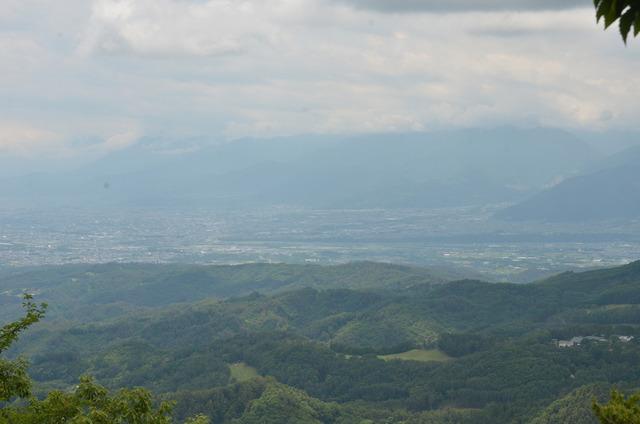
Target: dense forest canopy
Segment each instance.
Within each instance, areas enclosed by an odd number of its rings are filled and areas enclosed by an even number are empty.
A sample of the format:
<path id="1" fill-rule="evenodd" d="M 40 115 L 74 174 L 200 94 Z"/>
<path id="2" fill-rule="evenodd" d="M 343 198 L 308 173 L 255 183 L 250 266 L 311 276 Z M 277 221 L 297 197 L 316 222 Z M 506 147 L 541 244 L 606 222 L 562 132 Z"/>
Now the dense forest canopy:
<path id="1" fill-rule="evenodd" d="M 178 304 L 154 303 L 141 310 L 123 307 L 120 297 L 105 297 L 104 311 L 78 319 L 72 315 L 56 314 L 37 324 L 8 353 L 11 358 L 29 357 L 36 398 L 28 404 L 39 410 L 70 402 L 86 413 L 92 408 L 86 393 L 97 393 L 103 409 L 113 404 L 141 406 L 142 416 L 181 422 L 200 414 L 215 423 L 299 422 L 304 423 L 404 423 L 553 422 L 554 417 L 593 417 L 591 401 L 595 393 L 601 402 L 608 400 L 608 388 L 614 385 L 626 393 L 640 387 L 640 287 L 640 262 L 621 267 L 582 273 L 566 273 L 528 286 L 467 280 L 444 283 L 413 275 L 392 289 L 380 284 L 356 289 L 336 288 L 340 279 L 324 288 L 295 288 L 268 294 L 256 293 L 223 299 L 207 299 Z M 226 267 L 226 277 L 212 269 L 208 278 L 198 277 L 199 286 L 225 286 L 225 278 L 238 278 Z M 107 275 L 122 271 L 117 267 L 103 267 L 95 289 L 107 294 L 112 280 Z M 153 266 L 127 266 L 127 274 L 132 283 L 148 274 Z M 186 269 L 165 288 L 188 286 L 195 275 Z M 291 271 L 285 266 L 262 270 L 265 282 Z M 15 273 L 0 284 L 16 289 L 25 276 Z M 3 409 L 16 414 L 36 414 L 18 405 Z M 334 275 L 335 269 L 309 268 L 313 275 Z M 73 304 L 73 296 L 68 297 L 60 306 L 63 310 Z M 26 362 L 13 358 L 20 363 L 25 377 Z M 172 413 L 165 402 L 176 402 Z M 144 387 L 152 391 L 129 389 L 122 387 Z M 64 287 L 67 278 L 55 284 Z"/>

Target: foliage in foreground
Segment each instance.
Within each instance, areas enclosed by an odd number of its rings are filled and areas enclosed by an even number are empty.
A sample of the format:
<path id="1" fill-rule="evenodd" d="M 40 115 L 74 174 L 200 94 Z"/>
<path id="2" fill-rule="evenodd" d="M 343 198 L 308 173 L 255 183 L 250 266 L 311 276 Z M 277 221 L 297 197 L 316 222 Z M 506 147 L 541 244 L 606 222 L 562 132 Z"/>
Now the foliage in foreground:
<path id="1" fill-rule="evenodd" d="M 142 388 L 130 389 L 123 389 L 112 395 L 103 387 L 97 384 L 89 377 L 83 377 L 77 387 L 72 392 L 52 391 L 44 400 L 30 399 L 26 406 L 20 407 L 5 408 L 2 413 L 2 418 L 8 423 L 23 424 L 55 424 L 60 423 L 85 424 L 107 424 L 116 423 L 139 424 L 171 424 L 171 404 L 163 403 L 155 409 L 150 393 Z"/>
<path id="2" fill-rule="evenodd" d="M 611 399 L 609 403 L 602 405 L 594 402 L 593 408 L 596 415 L 603 424 L 640 424 L 640 392 L 626 398 L 620 391 L 612 390 Z"/>
<path id="3" fill-rule="evenodd" d="M 89 404 L 75 389 L 52 393 L 73 406 L 80 423 L 94 409 L 109 413 L 108 404 L 122 405 L 121 396 L 136 396 L 146 391 L 117 391 L 122 387 L 144 386 L 165 400 L 177 400 L 173 418 L 180 423 L 197 414 L 204 414 L 215 424 L 247 424 L 259 422 L 420 424 L 526 422 L 539 417 L 539 423 L 598 423 L 590 406 L 594 394 L 588 386 L 598 382 L 603 387 L 602 402 L 613 384 L 626 391 L 640 386 L 640 262 L 623 267 L 577 274 L 566 273 L 539 283 L 525 286 L 464 281 L 442 285 L 418 284 L 405 289 L 363 291 L 302 289 L 271 296 L 259 295 L 142 311 L 113 320 L 90 320 L 48 323 L 21 342 L 19 351 L 33 356 L 32 378 L 44 384 L 38 401 L 22 400 L 5 413 L 21 414 L 22 422 L 48 422 L 34 411 L 36 404 L 52 411 L 50 388 L 71 388 L 87 370 L 112 393 L 104 393 L 102 406 Z M 436 346 L 452 357 L 448 362 L 382 361 L 377 355 L 398 353 L 396 329 L 407 331 L 402 337 L 425 350 L 437 347 L 425 344 L 432 333 L 440 336 Z M 141 399 L 143 422 L 168 422 L 148 397 Z M 566 340 L 579 335 L 602 335 L 605 341 L 587 341 L 572 348 L 559 348 L 552 340 Z M 128 423 L 119 407 L 105 420 Z M 239 377 L 238 364 L 255 371 Z M 207 417 L 201 416 L 191 423 L 206 423 Z M 616 335 L 636 336 L 624 342 Z M 69 417 L 62 416 L 60 422 L 74 422 Z M 343 344 L 341 351 L 335 349 L 336 341 Z"/>
<path id="4" fill-rule="evenodd" d="M 0 411 L 0 424 L 57 424 L 61 423 L 78 424 L 171 424 L 171 404 L 164 402 L 155 407 L 150 393 L 143 388 L 129 389 L 122 389 L 112 396 L 106 388 L 97 384 L 89 377 L 82 377 L 78 386 L 71 392 L 55 391 L 48 394 L 44 400 L 39 400 L 31 396 L 32 381 L 27 374 L 27 363 L 24 359 L 10 360 L 0 357 L 0 402 L 7 402 L 15 398 L 26 400 L 26 404 L 4 404 Z M 3 326 L 0 330 L 0 353 L 5 352 L 26 328 L 43 319 L 47 305 L 33 303 L 31 295 L 25 295 L 23 305 L 26 314 L 20 319 Z M 187 420 L 187 424 L 208 424 L 208 419 L 202 415 Z"/>
<path id="5" fill-rule="evenodd" d="M 618 20 L 619 22 L 619 30 L 624 41 L 626 43 L 630 32 L 633 28 L 633 35 L 636 36 L 640 33 L 640 3 L 636 0 L 594 0 L 594 4 L 596 8 L 596 14 L 598 22 L 602 19 L 604 19 L 605 29 L 609 27 Z"/>
<path id="6" fill-rule="evenodd" d="M 30 395 L 31 387 L 31 381 L 27 374 L 27 362 L 22 358 L 12 361 L 0 357 L 0 402 L 7 401 L 14 397 L 24 398 Z M 23 305 L 26 314 L 20 319 L 5 325 L 0 329 L 0 353 L 5 352 L 17 339 L 21 332 L 40 320 L 44 315 L 47 305 L 45 304 L 38 305 L 33 302 L 31 295 L 25 294 Z"/>

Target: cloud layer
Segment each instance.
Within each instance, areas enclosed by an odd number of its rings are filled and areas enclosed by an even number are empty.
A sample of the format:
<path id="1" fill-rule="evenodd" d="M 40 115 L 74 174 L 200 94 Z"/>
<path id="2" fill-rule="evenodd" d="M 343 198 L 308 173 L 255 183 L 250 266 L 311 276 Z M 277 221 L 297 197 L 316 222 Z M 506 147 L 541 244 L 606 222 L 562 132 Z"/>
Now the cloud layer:
<path id="1" fill-rule="evenodd" d="M 444 1 L 440 0 L 337 0 L 357 7 L 367 9 L 371 9 L 388 12 L 414 12 L 418 11 L 429 12 L 460 12 L 483 11 L 525 11 L 558 10 L 569 9 L 581 7 L 593 7 L 592 1 L 588 0 L 515 0 L 508 1 L 502 0 L 448 0 Z"/>
<path id="2" fill-rule="evenodd" d="M 67 0 L 63 7 L 55 0 L 10 0 L 0 13 L 0 95 L 4 100 L 0 106 L 0 152 L 52 152 L 46 146 L 67 146 L 57 151 L 91 154 L 127 145 L 134 136 L 202 136 L 215 140 L 246 136 L 266 136 L 305 133 L 342 133 L 421 130 L 460 126 L 545 125 L 574 129 L 638 128 L 637 112 L 640 101 L 639 46 L 624 47 L 615 31 L 604 32 L 595 25 L 592 9 L 583 1 L 504 1 L 248 0 Z M 426 13 L 446 10 L 466 13 Z"/>

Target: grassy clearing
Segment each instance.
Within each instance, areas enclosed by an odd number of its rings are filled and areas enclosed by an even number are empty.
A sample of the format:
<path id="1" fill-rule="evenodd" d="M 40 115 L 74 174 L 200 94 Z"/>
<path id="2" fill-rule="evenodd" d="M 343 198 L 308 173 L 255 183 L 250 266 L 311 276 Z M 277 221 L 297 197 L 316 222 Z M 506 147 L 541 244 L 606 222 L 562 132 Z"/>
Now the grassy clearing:
<path id="1" fill-rule="evenodd" d="M 229 365 L 229 367 L 231 378 L 237 382 L 243 382 L 251 380 L 260 376 L 255 368 L 251 367 L 244 363 L 236 363 Z"/>
<path id="2" fill-rule="evenodd" d="M 429 350 L 416 349 L 406 352 L 397 354 L 385 355 L 377 356 L 381 359 L 386 361 L 395 360 L 416 361 L 425 362 L 443 362 L 451 360 L 451 358 L 443 352 L 437 349 Z"/>

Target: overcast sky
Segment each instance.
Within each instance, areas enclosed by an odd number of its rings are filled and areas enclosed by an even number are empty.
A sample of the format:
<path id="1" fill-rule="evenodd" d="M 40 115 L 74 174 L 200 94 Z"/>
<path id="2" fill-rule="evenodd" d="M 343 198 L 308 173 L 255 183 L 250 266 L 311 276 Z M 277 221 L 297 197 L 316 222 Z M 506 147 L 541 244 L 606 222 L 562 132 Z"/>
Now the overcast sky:
<path id="1" fill-rule="evenodd" d="M 605 32 L 595 24 L 592 0 L 52 0 L 3 0 L 0 17 L 0 155 L 76 155 L 120 149 L 144 135 L 177 137 L 205 136 L 217 140 L 246 136 L 266 136 L 311 133 L 350 133 L 421 130 L 495 125 L 550 126 L 572 129 L 640 129 L 640 44 L 635 41 L 625 48 L 615 30 Z"/>

